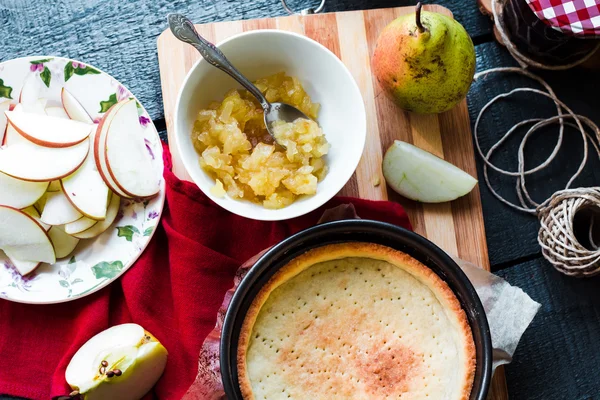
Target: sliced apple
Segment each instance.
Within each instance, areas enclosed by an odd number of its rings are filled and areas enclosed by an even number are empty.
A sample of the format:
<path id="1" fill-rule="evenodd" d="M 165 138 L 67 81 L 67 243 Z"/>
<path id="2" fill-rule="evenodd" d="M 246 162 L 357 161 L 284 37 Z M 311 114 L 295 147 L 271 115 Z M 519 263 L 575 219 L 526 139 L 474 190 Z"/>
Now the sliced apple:
<path id="1" fill-rule="evenodd" d="M 69 91 L 62 87 L 61 98 L 64 110 L 70 119 L 82 122 L 89 123 L 94 122 L 90 116 L 81 104 Z"/>
<path id="2" fill-rule="evenodd" d="M 23 261 L 16 258 L 5 250 L 5 254 L 10 260 L 13 265 L 22 276 L 26 275 L 30 273 L 42 264 L 41 262 L 29 261 Z"/>
<path id="3" fill-rule="evenodd" d="M 71 174 L 79 168 L 86 159 L 89 149 L 89 139 L 85 139 L 84 141 L 74 146 L 62 148 L 51 148 L 37 145 L 28 141 L 11 144 L 3 148 L 0 148 L 0 171 L 15 178 L 30 181 L 38 181 L 36 182 L 58 180 Z"/>
<path id="4" fill-rule="evenodd" d="M 32 142 L 39 145 L 49 147 L 68 147 L 73 146 L 87 139 L 92 131 L 93 125 L 67 119 L 32 113 L 9 111 L 4 111 L 7 117 L 9 122 L 23 137 Z"/>
<path id="5" fill-rule="evenodd" d="M 141 399 L 154 385 L 163 373 L 167 361 L 168 353 L 164 346 L 151 334 L 138 325 L 129 323 L 115 326 L 99 333 L 86 342 L 75 354 L 68 365 L 65 374 L 66 382 L 86 400 L 99 400 L 103 399 L 120 400 Z M 105 371 L 110 371 L 120 369 L 120 375 L 107 375 Z"/>
<path id="6" fill-rule="evenodd" d="M 7 121 L 6 133 L 2 145 L 7 146 L 23 142 L 28 142 L 28 140 L 21 136 L 12 125 L 8 123 L 8 118 Z M 23 112 L 23 104 L 18 104 L 10 111 L 19 112 Z M 5 112 L 4 114 L 5 118 L 6 116 Z"/>
<path id="7" fill-rule="evenodd" d="M 88 218 L 84 216 L 78 220 L 64 225 L 65 232 L 70 235 L 74 235 L 82 232 L 90 228 L 95 225 L 99 221 Z"/>
<path id="8" fill-rule="evenodd" d="M 36 220 L 44 229 L 44 230 L 49 231 L 51 227 L 51 225 L 46 224 L 42 221 L 41 220 L 41 216 L 39 211 L 33 206 L 29 206 L 21 210 L 22 211 Z"/>
<path id="9" fill-rule="evenodd" d="M 98 236 L 107 230 L 112 224 L 116 218 L 119 210 L 120 204 L 120 197 L 113 193 L 108 208 L 106 216 L 104 220 L 97 223 L 90 228 L 82 232 L 78 233 L 74 233 L 73 236 L 82 239 L 89 239 Z"/>
<path id="10" fill-rule="evenodd" d="M 0 172 L 0 205 L 7 205 L 16 208 L 21 209 L 32 205 L 43 196 L 48 187 L 48 182 L 30 182 L 17 179 Z"/>
<path id="11" fill-rule="evenodd" d="M 477 180 L 457 167 L 438 157 L 409 143 L 396 140 L 385 154 L 383 161 L 383 173 L 387 182 L 394 191 L 410 199 L 428 203 L 436 203 L 450 201 L 469 193 L 477 183 Z"/>
<path id="12" fill-rule="evenodd" d="M 62 225 L 70 223 L 80 219 L 82 215 L 69 201 L 63 192 L 59 191 L 60 192 L 47 192 L 47 199 L 41 215 L 41 220 L 45 223 L 51 225 Z"/>
<path id="13" fill-rule="evenodd" d="M 155 196 L 159 190 L 159 178 L 154 170 L 148 153 L 144 143 L 137 112 L 136 100 L 124 100 L 122 106 L 116 109 L 106 129 L 105 147 L 103 147 L 108 171 L 111 177 L 121 191 L 131 197 L 144 198 Z"/>
<path id="14" fill-rule="evenodd" d="M 48 115 L 54 117 L 66 119 L 70 119 L 68 115 L 65 111 L 63 107 L 53 106 L 51 107 L 46 107 L 45 112 Z"/>
<path id="15" fill-rule="evenodd" d="M 112 106 L 103 116 L 101 119 L 95 134 L 93 143 L 95 160 L 98 171 L 108 187 L 113 192 L 124 198 L 131 198 L 120 189 L 112 178 L 108 170 L 106 159 L 104 156 L 105 150 L 107 129 L 115 114 L 118 109 L 123 106 L 123 103 L 118 103 Z"/>
<path id="16" fill-rule="evenodd" d="M 64 192 L 71 203 L 80 213 L 89 218 L 97 220 L 101 220 L 105 219 L 107 210 L 109 189 L 98 172 L 94 158 L 94 150 L 90 148 L 87 159 L 79 169 L 69 176 L 61 180 L 61 185 Z M 89 139 L 93 141 L 94 132 Z"/>
<path id="17" fill-rule="evenodd" d="M 69 256 L 73 251 L 79 242 L 80 240 L 66 233 L 61 226 L 52 226 L 50 230 L 48 231 L 48 235 L 54 247 L 55 253 L 57 259 L 63 258 Z"/>
<path id="18" fill-rule="evenodd" d="M 54 249 L 47 233 L 43 227 L 33 218 L 20 210 L 7 206 L 0 206 L 0 248 L 13 258 L 24 261 L 55 263 L 56 259 Z"/>
<path id="19" fill-rule="evenodd" d="M 0 103 L 0 144 L 1 146 L 4 142 L 4 138 L 6 133 L 7 125 L 7 120 L 6 116 L 4 112 L 10 109 L 10 104 L 11 106 L 10 100 L 6 100 L 6 101 Z"/>

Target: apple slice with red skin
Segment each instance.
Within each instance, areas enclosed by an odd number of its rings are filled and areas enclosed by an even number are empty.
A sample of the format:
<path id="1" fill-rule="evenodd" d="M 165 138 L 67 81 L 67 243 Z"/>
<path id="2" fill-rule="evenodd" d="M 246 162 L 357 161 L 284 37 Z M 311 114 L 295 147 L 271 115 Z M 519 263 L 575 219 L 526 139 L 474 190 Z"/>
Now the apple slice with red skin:
<path id="1" fill-rule="evenodd" d="M 9 110 L 11 105 L 10 100 L 7 100 L 1 103 L 0 104 L 0 144 L 1 146 L 4 142 L 4 136 L 5 136 L 8 123 L 8 121 L 4 112 Z"/>
<path id="2" fill-rule="evenodd" d="M 76 171 L 83 163 L 87 157 L 89 149 L 89 139 L 85 139 L 84 141 L 74 146 L 61 148 L 51 148 L 37 145 L 26 140 L 22 142 L 12 143 L 0 149 L 0 171 L 15 178 L 35 182 L 44 182 L 62 179 Z"/>
<path id="3" fill-rule="evenodd" d="M 131 198 L 120 189 L 112 178 L 109 172 L 104 153 L 106 134 L 107 129 L 115 114 L 118 109 L 123 106 L 123 103 L 117 103 L 110 108 L 102 117 L 96 131 L 93 144 L 94 150 L 94 156 L 97 169 L 105 183 L 113 193 L 125 198 Z"/>
<path id="4" fill-rule="evenodd" d="M 20 274 L 24 276 L 32 272 L 36 269 L 42 264 L 41 262 L 27 261 L 23 261 L 16 258 L 10 252 L 10 250 L 4 250 L 5 254 L 10 260 L 12 264 L 17 270 Z"/>
<path id="5" fill-rule="evenodd" d="M 13 265 L 21 275 L 25 275 L 30 273 L 42 264 L 41 262 L 33 261 L 24 261 L 20 260 L 10 253 L 10 250 L 7 251 L 9 252 L 5 251 L 6 256 L 8 257 Z M 36 208 L 32 206 L 24 208 L 21 211 L 33 218 L 42 226 L 47 233 L 52 226 L 43 223 L 40 219 L 40 215 Z"/>
<path id="6" fill-rule="evenodd" d="M 93 120 L 81 104 L 69 91 L 62 87 L 61 94 L 61 99 L 63 106 L 64 110 L 70 119 L 82 122 L 89 123 L 93 123 Z"/>
<path id="7" fill-rule="evenodd" d="M 0 147 L 6 145 L 6 141 L 7 137 L 8 129 L 10 125 L 8 123 L 8 119 L 6 119 L 6 125 L 4 130 L 0 134 Z M 8 110 L 10 111 L 14 110 L 17 105 L 13 104 L 9 104 L 9 106 Z M 4 110 L 2 113 L 5 117 Z M 16 134 L 19 136 L 21 135 Z"/>
<path id="8" fill-rule="evenodd" d="M 0 206 L 0 248 L 15 259 L 25 261 L 55 263 L 56 259 L 54 249 L 50 239 L 45 229 L 32 217 L 18 209 L 7 206 Z"/>
<path id="9" fill-rule="evenodd" d="M 49 231 L 52 226 L 44 223 L 43 221 L 42 223 L 40 212 L 34 206 L 30 206 L 20 210 L 27 214 L 33 218 L 47 231 Z"/>
<path id="10" fill-rule="evenodd" d="M 102 221 L 98 222 L 90 228 L 82 232 L 76 233 L 71 235 L 80 239 L 90 239 L 100 235 L 108 229 L 112 224 L 115 220 L 119 210 L 120 204 L 120 197 L 113 193 L 107 210 L 106 218 Z"/>
<path id="11" fill-rule="evenodd" d="M 9 123 L 7 118 L 7 124 L 5 136 L 2 145 L 5 146 L 9 146 L 15 144 L 15 143 L 28 142 L 24 137 L 19 134 L 13 126 Z M 18 104 L 8 111 L 23 112 L 23 104 Z"/>
<path id="12" fill-rule="evenodd" d="M 61 180 L 61 186 L 68 199 L 71 203 L 80 213 L 89 218 L 96 220 L 103 220 L 106 216 L 109 189 L 96 168 L 96 163 L 94 159 L 94 151 L 90 148 L 88 156 L 86 160 L 80 168 L 72 174 Z M 95 134 L 95 131 L 90 138 L 92 141 Z"/>
<path id="13" fill-rule="evenodd" d="M 155 196 L 159 191 L 159 178 L 153 168 L 150 157 L 144 144 L 142 130 L 139 120 L 135 99 L 123 100 L 120 107 L 116 108 L 111 119 L 107 123 L 107 127 L 102 130 L 102 136 L 100 140 L 100 151 L 104 152 L 107 169 L 112 179 L 121 191 L 130 197 L 137 198 L 149 198 Z M 104 139 L 104 145 L 101 144 Z"/>
<path id="14" fill-rule="evenodd" d="M 87 139 L 92 131 L 93 125 L 66 119 L 33 113 L 9 111 L 4 111 L 10 124 L 26 139 L 38 145 L 48 147 L 71 147 Z"/>
<path id="15" fill-rule="evenodd" d="M 37 201 L 44 195 L 49 186 L 49 182 L 29 182 L 14 178 L 1 172 L 0 173 L 0 204 L 6 205 L 20 209 L 33 205 Z"/>
<path id="16" fill-rule="evenodd" d="M 94 226 L 98 221 L 88 218 L 84 216 L 78 220 L 64 225 L 65 231 L 68 235 L 74 235 L 82 232 Z"/>
<path id="17" fill-rule="evenodd" d="M 52 226 L 48 233 L 55 250 L 56 258 L 58 259 L 66 257 L 70 255 L 78 244 L 80 240 L 66 233 L 61 226 Z"/>
<path id="18" fill-rule="evenodd" d="M 41 214 L 41 220 L 45 223 L 51 225 L 62 225 L 76 221 L 82 217 L 82 215 L 69 201 L 63 191 L 59 191 L 57 192 L 48 192 L 46 203 Z"/>

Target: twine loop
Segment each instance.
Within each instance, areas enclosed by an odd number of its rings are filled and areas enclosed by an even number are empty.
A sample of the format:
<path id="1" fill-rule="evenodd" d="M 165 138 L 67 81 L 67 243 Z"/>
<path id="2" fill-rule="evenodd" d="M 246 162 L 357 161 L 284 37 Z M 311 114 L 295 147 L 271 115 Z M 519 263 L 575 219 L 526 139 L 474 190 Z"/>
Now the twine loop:
<path id="1" fill-rule="evenodd" d="M 559 99 L 549 85 L 541 78 L 522 68 L 510 67 L 488 69 L 476 74 L 474 79 L 478 80 L 495 73 L 518 73 L 540 83 L 545 90 L 530 88 L 516 88 L 511 91 L 497 95 L 485 104 L 479 113 L 474 126 L 473 132 L 476 149 L 484 163 L 483 169 L 485 182 L 492 194 L 503 203 L 517 210 L 538 216 L 541 225 L 538 235 L 538 241 L 542 249 L 543 256 L 559 271 L 567 275 L 581 277 L 594 275 L 600 273 L 600 248 L 595 244 L 593 233 L 595 215 L 600 216 L 600 187 L 580 188 L 570 188 L 574 181 L 582 172 L 588 160 L 590 145 L 600 160 L 600 130 L 596 124 L 587 117 L 576 114 Z M 485 154 L 481 148 L 478 131 L 482 116 L 494 103 L 520 92 L 526 92 L 550 98 L 555 104 L 557 114 L 549 118 L 533 118 L 522 121 L 511 127 Z M 564 189 L 553 194 L 550 198 L 537 203 L 529 193 L 526 186 L 526 177 L 547 167 L 556 157 L 562 146 L 566 125 L 578 131 L 583 143 L 583 155 L 577 171 L 572 175 Z M 546 160 L 533 168 L 525 169 L 525 150 L 528 139 L 538 130 L 552 124 L 559 124 L 559 134 L 553 150 Z M 491 157 L 518 129 L 531 124 L 521 141 L 518 151 L 518 166 L 516 171 L 506 170 L 492 163 Z M 503 175 L 515 178 L 516 182 L 515 188 L 519 203 L 512 202 L 504 197 L 492 186 L 489 176 L 489 168 Z M 574 227 L 574 221 L 577 213 L 587 209 L 592 215 L 588 226 L 587 239 L 587 247 L 578 240 Z"/>

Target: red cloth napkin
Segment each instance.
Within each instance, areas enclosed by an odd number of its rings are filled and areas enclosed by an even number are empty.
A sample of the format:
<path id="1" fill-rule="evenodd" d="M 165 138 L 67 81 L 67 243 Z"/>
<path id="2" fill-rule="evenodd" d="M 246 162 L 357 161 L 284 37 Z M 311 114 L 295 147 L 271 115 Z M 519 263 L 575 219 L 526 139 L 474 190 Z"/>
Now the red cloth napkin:
<path id="1" fill-rule="evenodd" d="M 0 300 L 0 393 L 44 400 L 71 392 L 64 378 L 65 368 L 78 348 L 96 333 L 116 324 L 131 322 L 138 323 L 157 337 L 167 348 L 169 355 L 165 372 L 154 389 L 154 397 L 161 399 L 181 399 L 196 377 L 199 351 L 205 337 L 214 327 L 218 309 L 238 267 L 246 260 L 262 250 L 301 230 L 314 225 L 325 209 L 352 202 L 361 218 L 379 220 L 410 228 L 409 220 L 401 206 L 390 202 L 378 202 L 349 198 L 337 197 L 321 208 L 305 216 L 283 222 L 265 222 L 246 219 L 230 213 L 214 204 L 192 183 L 181 181 L 171 172 L 171 158 L 168 148 L 164 146 L 166 190 L 167 203 L 160 226 L 150 244 L 136 263 L 118 280 L 102 290 L 79 300 L 55 305 L 27 305 Z"/>

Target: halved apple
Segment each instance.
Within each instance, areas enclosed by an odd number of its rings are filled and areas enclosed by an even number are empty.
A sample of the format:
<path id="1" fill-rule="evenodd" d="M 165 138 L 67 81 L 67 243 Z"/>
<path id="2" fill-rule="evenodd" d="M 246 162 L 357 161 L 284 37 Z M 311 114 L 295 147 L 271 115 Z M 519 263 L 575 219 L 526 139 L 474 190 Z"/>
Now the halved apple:
<path id="1" fill-rule="evenodd" d="M 28 206 L 30 207 L 23 208 L 21 211 L 25 213 L 35 219 L 44 229 L 44 230 L 49 231 L 51 227 L 51 225 L 46 224 L 42 221 L 41 220 L 41 216 L 39 211 L 33 206 Z"/>
<path id="2" fill-rule="evenodd" d="M 106 217 L 103 221 L 99 221 L 90 228 L 84 231 L 77 233 L 71 235 L 80 239 L 89 239 L 98 236 L 107 230 L 112 224 L 116 218 L 119 210 L 120 204 L 120 197 L 113 193 L 109 204 L 107 212 Z"/>
<path id="3" fill-rule="evenodd" d="M 48 233 L 53 246 L 54 246 L 56 257 L 58 259 L 66 257 L 71 254 L 79 242 L 80 240 L 68 234 L 64 231 L 62 227 L 58 226 L 52 226 Z"/>
<path id="4" fill-rule="evenodd" d="M 81 104 L 69 91 L 62 87 L 61 98 L 64 110 L 70 119 L 82 122 L 89 123 L 94 122 L 90 116 Z"/>
<path id="5" fill-rule="evenodd" d="M 121 190 L 111 176 L 108 170 L 106 159 L 104 156 L 105 151 L 107 130 L 117 110 L 122 107 L 124 103 L 117 103 L 110 108 L 102 117 L 99 124 L 94 137 L 94 141 L 92 145 L 94 149 L 94 155 L 97 169 L 104 181 L 111 191 L 120 196 L 126 198 L 131 198 Z"/>
<path id="6" fill-rule="evenodd" d="M 69 223 L 64 225 L 65 232 L 70 235 L 74 235 L 82 232 L 90 228 L 95 225 L 99 221 L 88 218 L 84 216 L 76 221 Z"/>
<path id="7" fill-rule="evenodd" d="M 79 168 L 86 159 L 89 149 L 89 139 L 85 139 L 84 141 L 74 146 L 62 148 L 51 148 L 37 145 L 26 140 L 22 142 L 12 143 L 5 147 L 0 149 L 0 171 L 15 178 L 30 181 L 38 181 L 36 182 L 58 180 L 71 174 Z"/>
<path id="8" fill-rule="evenodd" d="M 144 143 L 135 100 L 131 99 L 122 102 L 122 106 L 117 108 L 106 130 L 106 137 L 103 149 L 105 155 L 108 172 L 121 191 L 131 197 L 140 198 L 146 198 L 154 196 L 159 192 L 159 178 L 154 170 L 148 153 Z"/>
<path id="9" fill-rule="evenodd" d="M 40 199 L 46 191 L 49 185 L 48 182 L 30 182 L 17 179 L 0 172 L 0 204 L 9 206 L 20 209 L 33 205 L 36 201 Z"/>
<path id="10" fill-rule="evenodd" d="M 68 115 L 65 111 L 63 107 L 53 106 L 51 107 L 46 107 L 45 111 L 47 115 L 54 117 L 66 119 L 70 119 Z"/>
<path id="11" fill-rule="evenodd" d="M 67 119 L 32 113 L 9 111 L 4 111 L 10 124 L 24 137 L 28 140 L 41 146 L 52 147 L 68 147 L 73 146 L 87 139 L 92 131 L 93 125 Z"/>
<path id="12" fill-rule="evenodd" d="M 75 354 L 66 368 L 65 377 L 68 384 L 86 400 L 98 400 L 102 399 L 121 400 L 141 399 L 154 385 L 163 373 L 167 361 L 168 353 L 164 346 L 150 333 L 137 324 L 128 323 L 112 327 L 99 333 L 87 341 Z M 120 371 L 115 375 L 114 370 Z"/>
<path id="13" fill-rule="evenodd" d="M 70 223 L 80 219 L 82 215 L 69 201 L 62 190 L 57 192 L 47 192 L 47 199 L 41 215 L 41 220 L 45 223 L 51 225 L 62 225 Z"/>
<path id="14" fill-rule="evenodd" d="M 77 210 L 86 217 L 97 220 L 103 220 L 106 216 L 109 190 L 96 168 L 96 163 L 94 159 L 94 150 L 90 148 L 88 156 L 86 160 L 80 168 L 72 174 L 61 180 L 61 186 L 68 199 Z M 93 141 L 94 132 L 89 139 Z"/>
<path id="15" fill-rule="evenodd" d="M 56 260 L 54 249 L 47 233 L 43 227 L 33 218 L 25 213 L 15 208 L 7 206 L 0 206 L 0 248 L 13 258 L 24 261 L 54 263 Z"/>
<path id="16" fill-rule="evenodd" d="M 0 144 L 1 146 L 4 142 L 4 137 L 6 132 L 7 126 L 7 120 L 6 116 L 4 112 L 8 110 L 9 110 L 11 104 L 9 99 L 5 101 L 0 103 Z"/>

